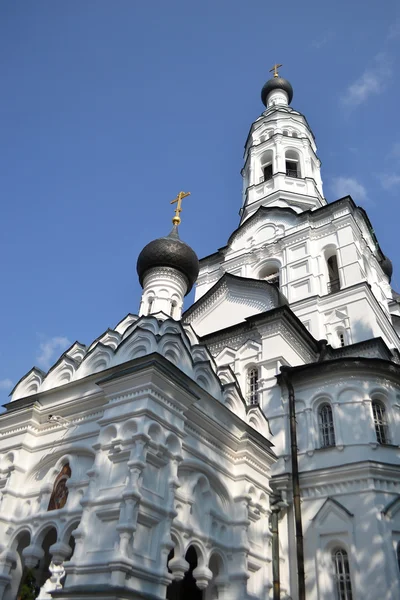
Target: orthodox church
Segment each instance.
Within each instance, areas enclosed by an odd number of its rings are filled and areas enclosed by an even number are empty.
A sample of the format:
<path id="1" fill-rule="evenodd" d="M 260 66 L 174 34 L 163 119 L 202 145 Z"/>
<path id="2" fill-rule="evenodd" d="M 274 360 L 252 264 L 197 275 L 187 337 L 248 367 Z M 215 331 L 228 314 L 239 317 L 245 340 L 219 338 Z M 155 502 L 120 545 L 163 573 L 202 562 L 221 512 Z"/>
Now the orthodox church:
<path id="1" fill-rule="evenodd" d="M 377 241 L 367 214 L 348 196 L 327 204 L 324 195 L 315 139 L 305 116 L 292 107 L 292 85 L 278 74 L 276 65 L 274 75 L 262 88 L 261 98 L 266 110 L 252 123 L 245 145 L 242 204 L 239 225 L 222 248 L 200 260 L 178 234 L 184 192 L 179 193 L 171 233 L 149 243 L 138 256 L 137 271 L 143 291 L 137 314 L 129 314 L 87 346 L 76 341 L 46 373 L 34 367 L 16 385 L 0 419 L 0 600 L 36 598 L 66 600 L 279 600 L 398 600 L 400 596 L 400 338 L 400 297 L 391 287 L 392 265 Z M 183 300 L 195 284 L 195 302 L 184 311 Z"/>

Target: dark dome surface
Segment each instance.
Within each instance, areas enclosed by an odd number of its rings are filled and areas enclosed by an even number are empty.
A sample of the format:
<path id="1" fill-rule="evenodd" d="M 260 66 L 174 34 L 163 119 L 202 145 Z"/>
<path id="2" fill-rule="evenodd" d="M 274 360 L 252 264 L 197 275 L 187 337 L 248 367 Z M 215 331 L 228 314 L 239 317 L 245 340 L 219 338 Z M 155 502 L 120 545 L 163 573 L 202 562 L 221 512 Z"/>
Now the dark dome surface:
<path id="1" fill-rule="evenodd" d="M 186 295 L 190 292 L 198 276 L 199 270 L 199 264 L 198 257 L 190 246 L 180 240 L 176 224 L 168 236 L 159 238 L 152 241 L 144 247 L 139 256 L 137 262 L 137 271 L 140 283 L 143 288 L 143 280 L 146 273 L 149 269 L 156 267 L 169 267 L 178 270 L 185 276 L 188 281 L 188 287 Z"/>
<path id="2" fill-rule="evenodd" d="M 293 97 L 293 89 L 289 81 L 283 78 L 279 77 L 273 77 L 265 83 L 262 89 L 261 94 L 261 98 L 264 105 L 267 106 L 267 100 L 269 93 L 276 89 L 282 89 L 287 93 L 288 97 L 288 104 L 290 104 Z"/>
<path id="3" fill-rule="evenodd" d="M 392 262 L 389 258 L 385 256 L 381 262 L 381 267 L 383 271 L 388 278 L 390 283 L 393 272 L 393 266 Z"/>

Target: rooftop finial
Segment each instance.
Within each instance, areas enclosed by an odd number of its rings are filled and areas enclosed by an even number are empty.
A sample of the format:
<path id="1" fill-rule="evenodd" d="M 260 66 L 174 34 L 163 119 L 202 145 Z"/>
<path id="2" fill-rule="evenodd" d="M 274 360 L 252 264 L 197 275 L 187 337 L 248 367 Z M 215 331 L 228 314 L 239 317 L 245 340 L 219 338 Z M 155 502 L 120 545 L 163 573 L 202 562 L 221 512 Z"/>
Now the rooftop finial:
<path id="1" fill-rule="evenodd" d="M 275 64 L 269 72 L 274 72 L 274 77 L 279 77 L 278 68 L 282 67 L 284 65 L 280 64 Z"/>
<path id="2" fill-rule="evenodd" d="M 177 206 L 175 210 L 175 214 L 173 218 L 172 219 L 172 223 L 175 225 L 179 225 L 181 221 L 179 215 L 182 210 L 181 205 L 183 197 L 184 198 L 190 195 L 190 192 L 183 192 L 182 190 L 172 202 L 171 200 L 171 204 L 177 203 Z"/>

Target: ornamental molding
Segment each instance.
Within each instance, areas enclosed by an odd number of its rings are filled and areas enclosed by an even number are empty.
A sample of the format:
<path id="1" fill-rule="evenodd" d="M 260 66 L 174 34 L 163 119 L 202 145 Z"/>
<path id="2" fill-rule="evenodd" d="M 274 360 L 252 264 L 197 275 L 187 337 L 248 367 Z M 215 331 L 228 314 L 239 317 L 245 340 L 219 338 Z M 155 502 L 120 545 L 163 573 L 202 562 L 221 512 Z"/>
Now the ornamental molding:
<path id="1" fill-rule="evenodd" d="M 204 314 L 208 312 L 210 307 L 214 304 L 227 293 L 228 289 L 227 283 L 225 280 L 207 299 L 203 300 L 201 297 L 198 301 L 202 303 L 196 308 L 186 317 L 185 316 L 185 321 L 190 323 L 197 320 L 203 316 Z"/>
<path id="2" fill-rule="evenodd" d="M 279 319 L 271 323 L 263 325 L 255 326 L 249 331 L 242 332 L 235 335 L 223 334 L 207 344 L 211 354 L 215 357 L 222 351 L 227 348 L 236 351 L 240 349 L 243 345 L 249 341 L 257 343 L 261 343 L 264 338 L 277 334 L 281 334 L 290 344 L 305 363 L 313 363 L 316 359 L 315 355 L 309 350 L 305 344 L 301 343 L 298 335 L 294 334 L 288 326 Z"/>
<path id="3" fill-rule="evenodd" d="M 135 391 L 118 395 L 109 398 L 109 405 L 122 404 L 138 398 L 139 397 L 150 397 L 155 400 L 161 402 L 174 410 L 179 414 L 183 415 L 185 411 L 177 404 L 165 396 L 153 389 L 155 388 L 146 387 Z M 110 423 L 115 422 L 115 416 L 108 418 L 110 419 L 105 418 L 103 423 L 110 421 Z M 109 407 L 106 405 L 105 410 Z"/>
<path id="4" fill-rule="evenodd" d="M 199 303 L 197 307 L 189 308 L 185 316 L 185 320 L 190 323 L 201 321 L 204 316 L 208 314 L 211 308 L 218 306 L 218 302 L 225 297 L 226 301 L 249 306 L 263 312 L 270 310 L 278 306 L 282 301 L 279 293 L 276 289 L 262 280 L 249 279 L 247 284 L 246 278 L 235 279 L 235 276 L 229 275 L 213 290 L 209 290 L 209 295 L 206 299 L 203 295 L 198 301 Z"/>
<path id="5" fill-rule="evenodd" d="M 214 449 L 217 453 L 222 455 L 229 459 L 229 461 L 234 462 L 235 458 L 235 454 L 227 451 L 227 447 L 217 443 L 213 437 L 213 439 L 205 435 L 202 430 L 193 425 L 186 422 L 185 425 L 185 430 L 194 437 L 200 440 L 208 445 Z M 187 443 L 188 439 L 184 444 L 188 452 L 192 453 L 193 449 L 191 445 Z M 204 457 L 205 456 L 201 455 L 202 460 L 204 461 Z M 211 460 L 210 464 L 215 465 Z"/>
<path id="6" fill-rule="evenodd" d="M 168 267 L 154 267 L 146 274 L 143 281 L 144 287 L 151 284 L 154 280 L 154 278 L 160 276 L 166 279 L 170 279 L 177 283 L 181 285 L 183 283 L 187 284 L 187 280 L 185 276 L 181 273 L 175 269 Z"/>
<path id="7" fill-rule="evenodd" d="M 389 391 L 399 393 L 400 389 L 400 382 L 396 385 L 389 379 L 379 375 L 375 375 L 369 371 L 361 375 L 349 372 L 343 373 L 343 368 L 339 371 L 324 371 L 320 374 L 313 373 L 311 383 L 309 379 L 296 383 L 296 390 L 300 393 L 308 392 L 311 386 L 313 393 L 312 397 L 322 396 L 327 393 L 327 384 L 330 390 L 335 389 L 337 394 L 345 389 L 351 388 L 360 390 L 361 395 L 367 396 L 370 390 L 378 386 Z M 329 366 L 329 360 L 319 363 L 324 366 Z M 365 389 L 365 384 L 369 384 L 368 390 Z M 353 401 L 345 403 L 355 403 Z"/>
<path id="8" fill-rule="evenodd" d="M 212 342 L 207 345 L 212 355 L 215 357 L 222 351 L 227 348 L 236 351 L 249 341 L 261 344 L 261 336 L 257 330 L 253 329 L 249 332 L 245 332 L 232 336 L 225 336 Z"/>
<path id="9" fill-rule="evenodd" d="M 154 353 L 158 353 L 177 366 L 209 393 L 218 395 L 218 384 L 213 361 L 205 346 L 203 352 L 199 351 L 197 338 L 194 349 L 181 322 L 169 318 L 161 322 L 152 316 L 138 318 L 127 330 L 116 348 L 104 345 L 101 341 L 96 340 L 92 348 L 79 363 L 63 356 L 49 372 L 35 388 L 30 391 L 26 384 L 26 376 L 15 388 L 14 399 L 56 388 L 58 392 L 62 386 L 71 382 L 75 383 L 88 377 L 122 365 L 132 360 Z M 121 338 L 120 334 L 114 331 L 110 331 L 100 337 L 106 336 L 115 342 Z M 227 289 L 224 285 L 222 291 L 216 290 L 218 294 L 223 294 Z M 36 377 L 36 373 L 29 372 L 29 378 Z M 208 375 L 205 383 L 204 373 Z"/>
<path id="10" fill-rule="evenodd" d="M 307 500 L 329 496 L 349 494 L 357 494 L 365 492 L 398 493 L 400 492 L 400 482 L 393 479 L 389 479 L 373 477 L 357 478 L 353 480 L 344 480 L 330 483 L 326 483 L 307 486 L 303 484 L 301 486 L 301 496 L 303 500 Z"/>

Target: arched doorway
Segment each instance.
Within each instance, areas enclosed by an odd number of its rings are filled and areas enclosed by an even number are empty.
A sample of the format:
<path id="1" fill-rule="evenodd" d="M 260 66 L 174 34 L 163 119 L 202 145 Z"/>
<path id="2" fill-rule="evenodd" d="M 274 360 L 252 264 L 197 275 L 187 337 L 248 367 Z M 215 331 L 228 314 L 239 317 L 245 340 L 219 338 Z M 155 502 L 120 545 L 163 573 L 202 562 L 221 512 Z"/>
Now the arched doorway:
<path id="1" fill-rule="evenodd" d="M 13 548 L 17 553 L 17 560 L 15 565 L 10 574 L 12 578 L 5 590 L 3 598 L 5 600 L 14 600 L 19 597 L 18 595 L 21 583 L 28 576 L 29 570 L 26 568 L 23 556 L 23 550 L 30 545 L 30 541 L 31 537 L 29 531 L 23 531 L 18 535 Z M 32 587 L 33 587 L 33 584 L 28 584 Z"/>
<path id="2" fill-rule="evenodd" d="M 63 588 L 65 573 L 62 560 L 59 555 L 57 559 L 52 555 L 51 548 L 58 540 L 57 532 L 54 526 L 50 526 L 44 530 L 39 538 L 36 542 L 36 547 L 42 548 L 43 552 L 42 556 L 32 568 L 24 568 L 24 560 L 22 550 L 30 545 L 30 538 L 25 539 L 21 539 L 18 551 L 20 558 L 20 565 L 17 566 L 13 575 L 13 585 L 10 591 L 6 590 L 6 594 L 3 600 L 33 600 L 38 597 L 44 597 L 49 598 L 52 591 Z M 64 558 L 66 559 L 72 556 L 75 546 L 75 541 L 71 531 L 77 527 L 78 523 L 74 523 L 65 532 L 65 539 L 69 540 L 68 544 L 71 550 Z"/>
<path id="3" fill-rule="evenodd" d="M 183 579 L 179 581 L 173 581 L 168 587 L 166 597 L 167 600 L 203 600 L 203 592 L 197 587 L 195 578 L 193 576 L 193 572 L 196 568 L 198 564 L 198 560 L 196 551 L 194 547 L 190 546 L 185 555 L 185 559 L 189 564 L 189 568 L 186 572 Z M 168 563 L 174 556 L 174 550 L 172 550 L 168 557 Z"/>

